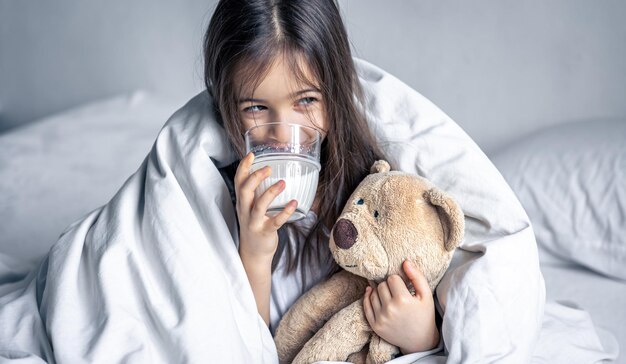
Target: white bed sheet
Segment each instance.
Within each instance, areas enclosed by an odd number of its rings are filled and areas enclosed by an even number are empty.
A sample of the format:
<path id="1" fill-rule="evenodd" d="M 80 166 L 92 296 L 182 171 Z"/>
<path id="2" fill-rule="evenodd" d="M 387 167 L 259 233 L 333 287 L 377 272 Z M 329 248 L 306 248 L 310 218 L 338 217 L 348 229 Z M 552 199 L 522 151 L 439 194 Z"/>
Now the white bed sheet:
<path id="1" fill-rule="evenodd" d="M 541 268 L 546 286 L 546 300 L 553 300 L 580 307 L 589 313 L 596 327 L 605 348 L 615 344 L 610 336 L 603 335 L 602 330 L 606 330 L 613 334 L 619 345 L 620 352 L 615 363 L 626 363 L 626 355 L 624 351 L 626 347 L 626 282 L 601 275 L 586 268 L 572 263 L 563 262 L 555 263 L 542 264 Z"/>

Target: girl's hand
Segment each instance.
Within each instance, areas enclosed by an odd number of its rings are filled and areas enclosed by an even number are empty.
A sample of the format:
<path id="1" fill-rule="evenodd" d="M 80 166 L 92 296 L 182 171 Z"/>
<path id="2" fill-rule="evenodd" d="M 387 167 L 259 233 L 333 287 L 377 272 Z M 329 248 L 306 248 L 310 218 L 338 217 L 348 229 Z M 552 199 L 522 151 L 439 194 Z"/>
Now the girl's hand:
<path id="1" fill-rule="evenodd" d="M 254 155 L 251 151 L 241 161 L 237 169 L 234 179 L 236 198 L 236 207 L 240 229 L 240 243 L 239 250 L 240 256 L 244 259 L 258 262 L 267 261 L 271 262 L 278 245 L 278 235 L 277 230 L 286 222 L 296 209 L 297 201 L 293 200 L 276 216 L 270 218 L 265 215 L 268 207 L 275 197 L 285 189 L 285 182 L 281 180 L 273 185 L 255 201 L 255 190 L 266 177 L 270 176 L 271 168 L 267 166 L 250 174 L 250 168 L 254 159 Z"/>
<path id="2" fill-rule="evenodd" d="M 433 297 L 427 281 L 423 275 L 412 263 L 407 260 L 403 264 L 404 271 L 416 290 L 416 296 L 411 295 L 403 279 L 398 275 L 389 276 L 387 281 L 376 285 L 372 282 L 366 289 L 363 304 L 367 320 L 376 334 L 388 342 L 399 347 L 403 354 L 428 350 L 437 346 L 439 342 L 439 334 L 435 321 L 435 310 Z"/>

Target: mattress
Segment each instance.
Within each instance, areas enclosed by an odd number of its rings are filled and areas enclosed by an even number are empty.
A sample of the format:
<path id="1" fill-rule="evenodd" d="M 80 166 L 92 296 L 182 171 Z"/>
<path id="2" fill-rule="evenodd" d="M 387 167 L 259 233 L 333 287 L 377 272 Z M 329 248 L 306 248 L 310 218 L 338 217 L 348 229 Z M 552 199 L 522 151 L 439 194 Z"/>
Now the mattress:
<path id="1" fill-rule="evenodd" d="M 580 307 L 589 313 L 595 325 L 605 347 L 619 344 L 620 353 L 615 363 L 626 363 L 626 354 L 624 350 L 626 346 L 626 282 L 618 279 L 607 277 L 576 264 L 563 262 L 559 263 L 541 264 L 546 286 L 546 294 L 547 300 L 554 300 L 570 306 Z M 606 335 L 605 329 L 618 341 L 613 341 L 611 335 Z"/>

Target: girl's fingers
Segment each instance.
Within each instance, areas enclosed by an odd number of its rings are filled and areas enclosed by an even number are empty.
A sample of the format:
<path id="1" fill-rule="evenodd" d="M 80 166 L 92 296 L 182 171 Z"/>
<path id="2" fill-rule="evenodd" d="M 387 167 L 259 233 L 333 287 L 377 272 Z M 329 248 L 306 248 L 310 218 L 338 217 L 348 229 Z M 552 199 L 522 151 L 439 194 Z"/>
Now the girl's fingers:
<path id="1" fill-rule="evenodd" d="M 371 326 L 372 325 L 376 322 L 375 314 L 373 311 L 370 300 L 370 296 L 372 291 L 372 288 L 368 286 L 366 289 L 363 301 L 363 305 L 366 318 Z"/>
<path id="2" fill-rule="evenodd" d="M 389 304 L 392 298 L 391 293 L 388 286 L 386 281 L 384 281 L 379 284 L 378 285 L 377 289 L 379 298 L 380 298 L 381 305 L 384 306 Z"/>
<path id="3" fill-rule="evenodd" d="M 250 174 L 237 191 L 237 200 L 242 210 L 240 213 L 248 216 L 253 205 L 255 189 L 260 185 L 262 181 L 270 175 L 271 169 L 268 165 Z"/>
<path id="4" fill-rule="evenodd" d="M 273 217 L 270 221 L 273 229 L 277 230 L 285 223 L 286 223 L 289 218 L 295 210 L 297 206 L 297 200 L 291 200 L 280 213 Z"/>
<path id="5" fill-rule="evenodd" d="M 261 184 L 261 182 L 271 174 L 271 166 L 266 166 L 251 173 L 248 177 L 242 184 L 239 189 L 243 192 L 243 191 L 254 194 L 255 189 Z"/>
<path id="6" fill-rule="evenodd" d="M 254 153 L 250 152 L 240 161 L 234 179 L 234 185 L 237 190 L 249 175 L 249 170 L 254 159 Z"/>
<path id="7" fill-rule="evenodd" d="M 281 180 L 271 186 L 255 201 L 252 211 L 251 215 L 251 219 L 256 219 L 263 218 L 267 211 L 267 209 L 271 202 L 284 190 L 285 186 L 285 181 Z"/>
<path id="8" fill-rule="evenodd" d="M 403 279 L 399 275 L 395 274 L 388 277 L 387 281 L 392 297 L 396 298 L 397 297 L 408 296 L 410 297 L 411 295 Z"/>
<path id="9" fill-rule="evenodd" d="M 423 274 L 416 265 L 407 259 L 403 264 L 403 268 L 408 278 L 411 282 L 416 291 L 416 295 L 420 298 L 425 297 L 432 294 L 430 287 L 426 279 Z"/>
<path id="10" fill-rule="evenodd" d="M 377 289 L 373 288 L 372 289 L 370 297 L 370 302 L 374 311 L 375 315 L 381 310 L 382 306 L 381 302 L 379 298 Z"/>

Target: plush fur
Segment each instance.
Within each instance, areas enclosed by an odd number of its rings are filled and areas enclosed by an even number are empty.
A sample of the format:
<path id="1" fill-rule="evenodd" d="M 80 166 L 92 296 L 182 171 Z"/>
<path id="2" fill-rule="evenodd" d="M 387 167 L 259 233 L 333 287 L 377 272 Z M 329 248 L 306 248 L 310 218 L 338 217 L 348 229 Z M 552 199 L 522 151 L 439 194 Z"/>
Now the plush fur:
<path id="1" fill-rule="evenodd" d="M 413 289 L 402 269 L 403 260 L 409 259 L 421 269 L 433 292 L 448 267 L 455 248 L 461 243 L 464 233 L 464 214 L 452 198 L 422 177 L 397 171 L 391 171 L 387 161 L 378 161 L 372 166 L 371 173 L 360 184 L 351 196 L 331 232 L 329 247 L 335 260 L 344 270 L 315 286 L 301 297 L 285 314 L 277 329 L 275 339 L 279 357 L 281 363 L 311 363 L 322 360 L 349 361 L 356 363 L 383 363 L 392 359 L 399 349 L 380 338 L 371 329 L 364 315 L 362 300 L 369 279 L 380 283 L 392 274 L 399 274 L 407 283 L 409 290 Z"/>

